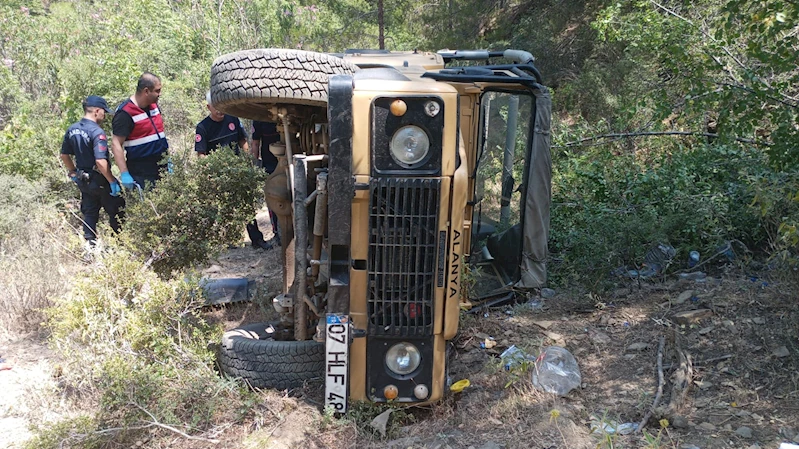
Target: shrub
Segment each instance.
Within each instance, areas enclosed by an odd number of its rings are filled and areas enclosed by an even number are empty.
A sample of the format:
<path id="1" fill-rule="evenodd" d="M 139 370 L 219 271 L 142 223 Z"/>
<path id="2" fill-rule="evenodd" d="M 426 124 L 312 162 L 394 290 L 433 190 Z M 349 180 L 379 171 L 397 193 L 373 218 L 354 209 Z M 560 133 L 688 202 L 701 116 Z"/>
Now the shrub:
<path id="1" fill-rule="evenodd" d="M 21 176 L 0 175 L 0 212 L 0 286 L 0 328 L 9 332 L 30 331 L 36 330 L 43 319 L 41 310 L 51 305 L 51 300 L 63 293 L 70 271 L 70 253 L 64 237 L 69 235 L 68 224 L 60 215 L 55 203 L 44 182 L 31 182 Z"/>
<path id="2" fill-rule="evenodd" d="M 237 389 L 231 382 L 221 379 L 213 369 L 215 356 L 213 346 L 221 337 L 221 328 L 208 324 L 198 312 L 204 297 L 196 279 L 163 280 L 124 250 L 112 248 L 98 258 L 91 270 L 78 276 L 70 293 L 47 311 L 53 342 L 69 361 L 64 370 L 64 382 L 76 388 L 86 398 L 95 398 L 100 404 L 95 416 L 77 422 L 83 430 L 78 433 L 70 433 L 66 447 L 107 447 L 109 441 L 128 447 L 145 429 L 150 432 L 164 431 L 162 426 L 155 427 L 155 423 L 172 426 L 189 435 L 208 430 L 221 420 L 234 421 L 240 417 L 242 401 L 248 393 Z M 45 444 L 53 439 L 51 433 L 71 427 L 68 422 L 40 432 L 37 447 L 51 447 Z"/>
<path id="3" fill-rule="evenodd" d="M 254 219 L 256 199 L 261 195 L 261 186 L 265 178 L 264 172 L 253 166 L 248 155 L 237 156 L 232 151 L 220 150 L 212 153 L 206 158 L 199 159 L 185 155 L 174 155 L 173 173 L 159 181 L 153 190 L 145 192 L 143 200 L 137 198 L 135 193 L 128 196 L 127 218 L 121 238 L 129 250 L 143 260 L 148 260 L 159 274 L 167 276 L 174 271 L 204 262 L 224 245 L 240 241 L 246 223 Z"/>
<path id="4" fill-rule="evenodd" d="M 128 194 L 127 220 L 118 239 L 108 239 L 104 252 L 97 255 L 90 269 L 76 275 L 70 291 L 47 310 L 47 324 L 54 344 L 66 359 L 64 382 L 81 393 L 83 401 L 95 401 L 98 405 L 96 413 L 40 429 L 30 447 L 77 447 L 107 447 L 110 443 L 129 448 L 143 433 L 178 432 L 193 435 L 207 431 L 220 422 L 236 422 L 253 402 L 248 392 L 219 377 L 214 369 L 215 357 L 214 347 L 221 338 L 222 328 L 207 323 L 198 312 L 205 299 L 197 279 L 180 270 L 204 261 L 221 246 L 240 240 L 245 224 L 255 216 L 254 204 L 265 175 L 245 156 L 236 156 L 232 151 L 220 150 L 203 159 L 174 154 L 174 169 L 141 197 Z"/>
<path id="5" fill-rule="evenodd" d="M 61 120 L 49 113 L 39 110 L 44 104 L 33 104 L 27 103 L 27 109 L 19 109 L 0 131 L 0 174 L 17 174 L 22 175 L 33 181 L 46 179 L 52 182 L 62 174 L 59 161 L 58 154 L 66 126 L 60 126 Z M 52 126 L 53 121 L 60 125 Z"/>
<path id="6" fill-rule="evenodd" d="M 692 148 L 679 148 L 672 153 L 664 152 L 645 159 L 635 154 L 606 152 L 601 149 L 556 161 L 556 174 L 553 180 L 552 240 L 550 246 L 560 264 L 554 264 L 554 279 L 579 281 L 593 288 L 602 287 L 611 271 L 620 266 L 637 266 L 643 262 L 645 252 L 657 242 L 668 242 L 678 250 L 677 259 L 685 260 L 689 251 L 695 249 L 705 254 L 713 254 L 725 241 L 738 240 L 752 250 L 767 251 L 774 237 L 787 207 L 797 210 L 796 204 L 790 205 L 784 201 L 774 202 L 774 187 L 757 186 L 779 175 L 769 167 L 766 157 L 753 150 L 724 146 L 699 146 Z M 759 197 L 770 205 L 762 209 Z M 785 188 L 787 192 L 794 191 L 799 185 Z M 774 221 L 770 228 L 763 225 L 769 221 Z"/>
<path id="7" fill-rule="evenodd" d="M 799 262 L 799 170 L 786 170 L 767 173 L 751 173 L 747 175 L 747 180 L 753 192 L 751 207 L 757 211 L 762 219 L 763 227 L 762 231 L 767 239 L 767 248 L 772 260 L 781 264 L 786 268 L 794 269 L 794 275 Z"/>

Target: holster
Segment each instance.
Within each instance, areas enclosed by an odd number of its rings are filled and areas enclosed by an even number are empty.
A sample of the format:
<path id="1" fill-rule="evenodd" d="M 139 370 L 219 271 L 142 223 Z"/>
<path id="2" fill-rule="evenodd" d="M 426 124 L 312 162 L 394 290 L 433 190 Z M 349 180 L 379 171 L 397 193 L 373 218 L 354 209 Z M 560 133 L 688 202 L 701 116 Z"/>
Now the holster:
<path id="1" fill-rule="evenodd" d="M 82 170 L 83 169 L 76 169 L 76 175 L 79 181 L 88 184 L 91 180 L 91 172 Z"/>

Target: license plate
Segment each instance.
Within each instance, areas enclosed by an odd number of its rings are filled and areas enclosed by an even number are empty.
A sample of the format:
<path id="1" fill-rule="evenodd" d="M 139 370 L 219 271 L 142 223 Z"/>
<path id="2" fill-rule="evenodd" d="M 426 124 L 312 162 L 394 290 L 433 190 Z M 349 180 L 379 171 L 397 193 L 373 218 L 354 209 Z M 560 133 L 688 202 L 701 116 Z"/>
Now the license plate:
<path id="1" fill-rule="evenodd" d="M 348 316 L 339 314 L 327 314 L 326 319 L 326 344 L 325 405 L 337 413 L 345 413 L 347 408 L 348 366 L 348 355 L 350 326 Z"/>

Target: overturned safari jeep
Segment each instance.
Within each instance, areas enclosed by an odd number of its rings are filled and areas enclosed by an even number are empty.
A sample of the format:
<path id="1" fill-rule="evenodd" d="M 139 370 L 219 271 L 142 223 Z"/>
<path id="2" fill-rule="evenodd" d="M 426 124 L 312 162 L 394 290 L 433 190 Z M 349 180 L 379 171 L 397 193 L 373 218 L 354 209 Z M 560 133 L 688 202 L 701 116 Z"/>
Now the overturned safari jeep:
<path id="1" fill-rule="evenodd" d="M 344 413 L 349 401 L 421 403 L 439 400 L 447 389 L 447 342 L 457 335 L 460 311 L 504 301 L 545 285 L 551 187 L 550 132 L 551 99 L 530 54 L 523 51 L 443 51 L 436 53 L 351 50 L 339 55 L 280 49 L 252 49 L 228 54 L 214 61 L 211 73 L 211 100 L 217 109 L 238 117 L 277 123 L 282 140 L 269 148 L 280 163 L 265 185 L 266 204 L 279 216 L 283 263 L 283 293 L 273 300 L 280 322 L 254 324 L 225 332 L 218 360 L 224 372 L 262 388 L 294 388 L 311 379 L 325 379 L 325 405 Z"/>

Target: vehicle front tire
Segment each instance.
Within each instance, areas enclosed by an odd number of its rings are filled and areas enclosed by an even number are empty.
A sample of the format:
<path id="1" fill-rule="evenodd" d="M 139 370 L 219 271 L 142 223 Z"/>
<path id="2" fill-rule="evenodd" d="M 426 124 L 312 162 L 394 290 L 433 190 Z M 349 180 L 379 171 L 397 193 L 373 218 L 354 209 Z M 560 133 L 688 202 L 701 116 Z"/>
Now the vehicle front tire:
<path id="1" fill-rule="evenodd" d="M 218 356 L 219 365 L 223 373 L 232 377 L 244 379 L 251 386 L 259 388 L 289 389 L 303 386 L 306 382 L 323 378 L 325 363 L 325 349 L 323 344 L 313 341 L 275 341 L 267 330 L 276 323 L 258 323 L 240 327 L 224 333 Z"/>

